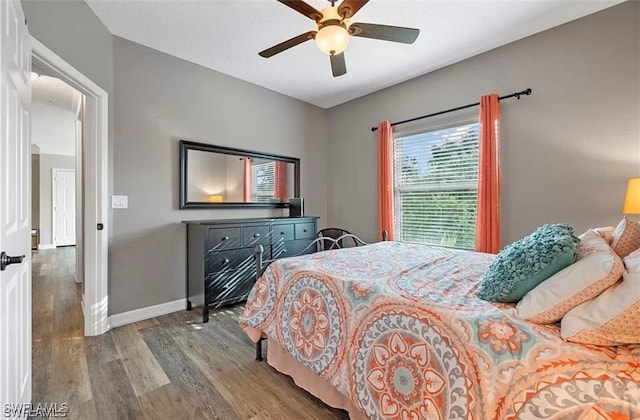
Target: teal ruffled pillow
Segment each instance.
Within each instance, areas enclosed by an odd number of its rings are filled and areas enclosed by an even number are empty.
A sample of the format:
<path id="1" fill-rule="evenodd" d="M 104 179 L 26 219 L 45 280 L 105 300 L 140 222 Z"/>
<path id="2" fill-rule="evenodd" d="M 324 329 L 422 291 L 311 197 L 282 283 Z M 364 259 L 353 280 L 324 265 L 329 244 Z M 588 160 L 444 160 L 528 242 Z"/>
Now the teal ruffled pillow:
<path id="1" fill-rule="evenodd" d="M 504 248 L 497 256 L 486 272 L 479 286 L 478 295 L 483 300 L 499 302 L 517 302 L 529 291 L 557 272 L 573 263 L 576 258 L 576 244 L 580 241 L 573 233 L 573 227 L 566 224 L 548 224 L 540 227 L 532 234 Z"/>

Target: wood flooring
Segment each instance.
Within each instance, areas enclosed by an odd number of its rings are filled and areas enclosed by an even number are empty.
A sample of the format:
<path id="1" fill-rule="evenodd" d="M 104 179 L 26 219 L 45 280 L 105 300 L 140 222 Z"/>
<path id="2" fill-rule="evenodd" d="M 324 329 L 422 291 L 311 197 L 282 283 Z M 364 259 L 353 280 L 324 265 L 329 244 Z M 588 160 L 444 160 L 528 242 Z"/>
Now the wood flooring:
<path id="1" fill-rule="evenodd" d="M 83 337 L 83 322 L 80 304 L 82 286 L 73 281 L 75 249 L 71 247 L 51 250 L 40 250 L 33 253 L 33 403 L 67 403 L 69 408 L 68 419 L 193 419 L 349 419 L 344 411 L 330 408 L 296 386 L 290 378 L 277 372 L 265 362 L 255 362 L 253 345 L 238 325 L 238 316 L 242 309 L 242 305 L 211 312 L 209 323 L 203 325 L 201 310 L 183 311 L 116 328 L 98 337 Z"/>

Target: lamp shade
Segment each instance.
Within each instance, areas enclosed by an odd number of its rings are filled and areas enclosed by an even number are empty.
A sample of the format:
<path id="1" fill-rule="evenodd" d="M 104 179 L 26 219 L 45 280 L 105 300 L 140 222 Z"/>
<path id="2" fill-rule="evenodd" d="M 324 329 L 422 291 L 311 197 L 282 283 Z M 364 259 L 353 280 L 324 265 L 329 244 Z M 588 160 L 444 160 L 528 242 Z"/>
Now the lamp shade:
<path id="1" fill-rule="evenodd" d="M 628 182 L 624 203 L 623 208 L 623 214 L 640 214 L 640 178 L 631 178 Z"/>
<path id="2" fill-rule="evenodd" d="M 214 203 L 222 203 L 223 201 L 223 196 L 221 195 L 209 195 L 209 202 Z"/>

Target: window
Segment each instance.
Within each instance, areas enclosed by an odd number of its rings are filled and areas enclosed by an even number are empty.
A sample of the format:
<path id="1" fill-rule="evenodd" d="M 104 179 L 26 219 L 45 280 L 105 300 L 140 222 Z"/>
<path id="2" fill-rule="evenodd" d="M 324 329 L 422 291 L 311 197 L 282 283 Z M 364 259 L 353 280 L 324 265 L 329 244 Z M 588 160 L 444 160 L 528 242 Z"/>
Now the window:
<path id="1" fill-rule="evenodd" d="M 252 167 L 252 173 L 254 178 L 252 184 L 254 187 L 253 196 L 257 202 L 271 202 L 275 195 L 275 161 L 270 161 L 265 163 L 255 163 Z"/>
<path id="2" fill-rule="evenodd" d="M 478 180 L 478 149 L 479 123 L 472 123 L 418 134 L 399 137 L 394 140 L 394 226 L 397 240 L 474 249 L 475 241 L 476 211 Z"/>

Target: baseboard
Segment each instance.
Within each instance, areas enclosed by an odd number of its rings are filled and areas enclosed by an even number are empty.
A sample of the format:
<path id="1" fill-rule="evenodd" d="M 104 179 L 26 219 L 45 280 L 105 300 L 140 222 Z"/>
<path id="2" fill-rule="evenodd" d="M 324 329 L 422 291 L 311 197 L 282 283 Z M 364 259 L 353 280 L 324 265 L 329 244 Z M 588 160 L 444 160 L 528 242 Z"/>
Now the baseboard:
<path id="1" fill-rule="evenodd" d="M 56 247 L 55 245 L 51 244 L 39 244 L 38 246 L 38 250 L 51 249 L 55 249 Z"/>
<path id="2" fill-rule="evenodd" d="M 130 311 L 109 316 L 109 328 L 113 328 L 124 325 L 171 313 L 186 309 L 186 298 L 181 299 L 156 305 L 146 307 Z"/>

